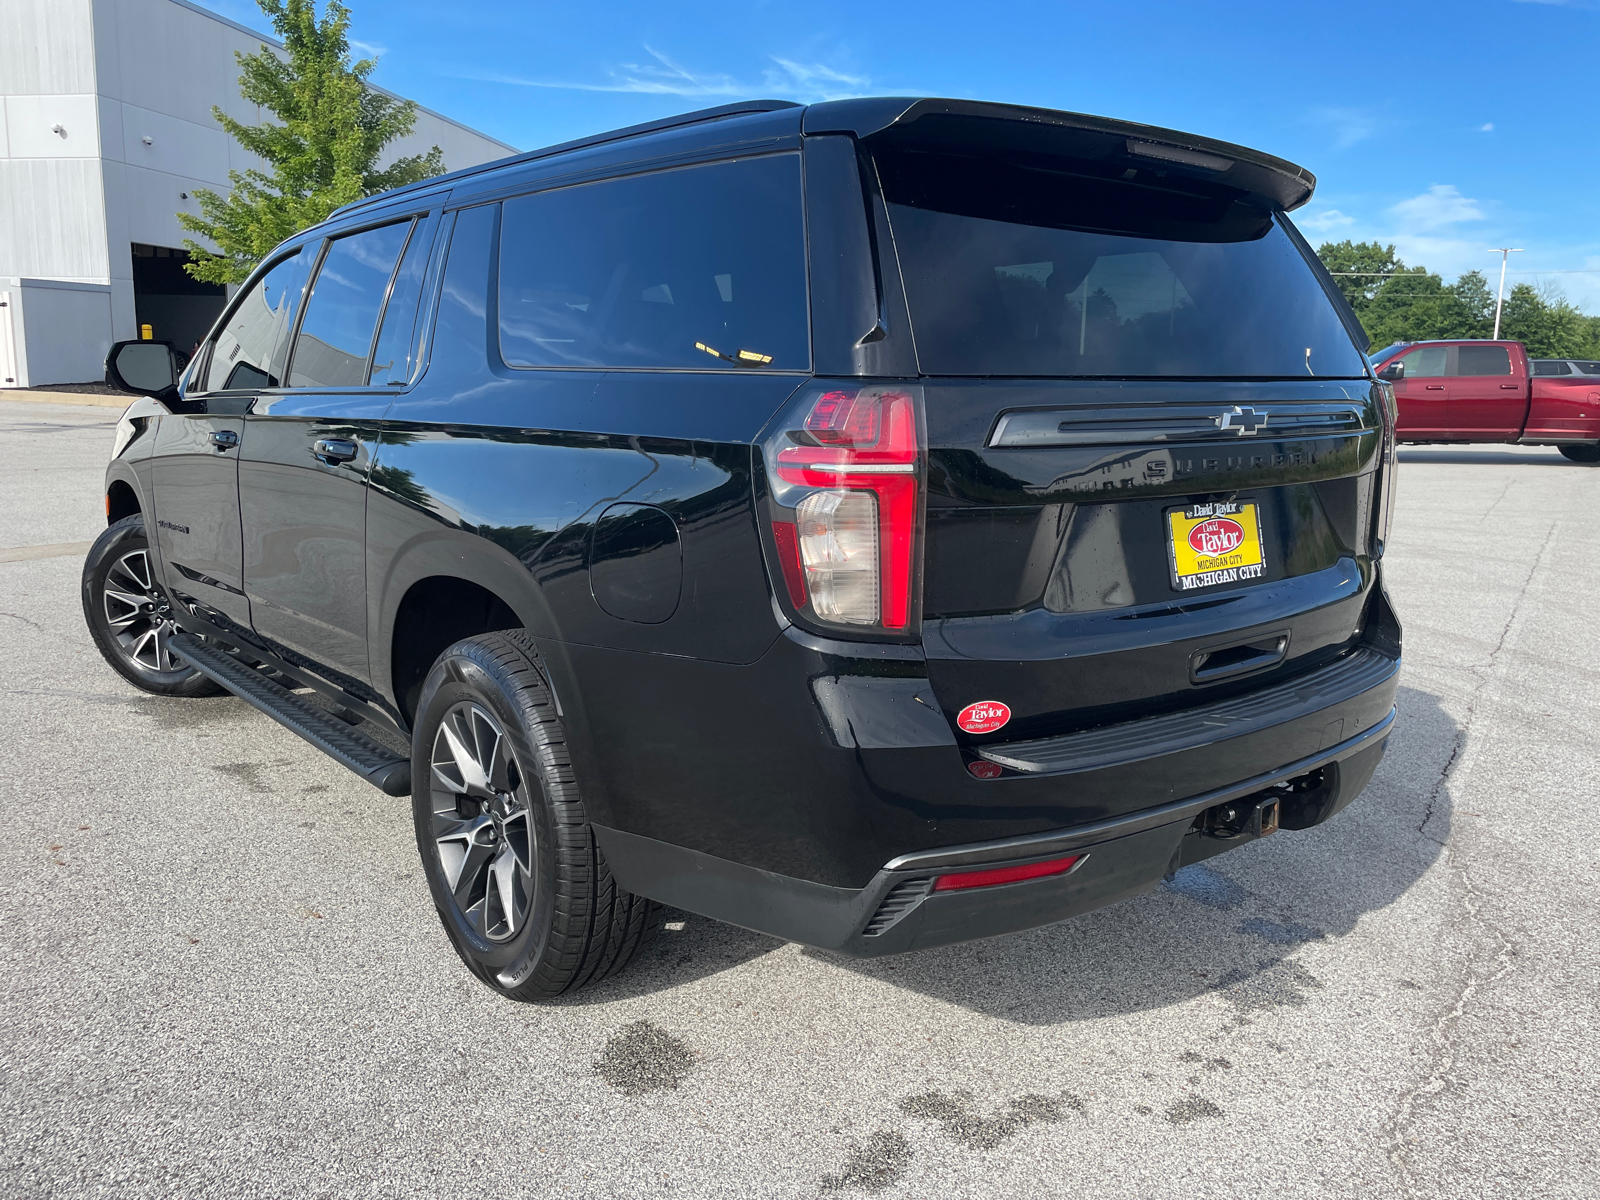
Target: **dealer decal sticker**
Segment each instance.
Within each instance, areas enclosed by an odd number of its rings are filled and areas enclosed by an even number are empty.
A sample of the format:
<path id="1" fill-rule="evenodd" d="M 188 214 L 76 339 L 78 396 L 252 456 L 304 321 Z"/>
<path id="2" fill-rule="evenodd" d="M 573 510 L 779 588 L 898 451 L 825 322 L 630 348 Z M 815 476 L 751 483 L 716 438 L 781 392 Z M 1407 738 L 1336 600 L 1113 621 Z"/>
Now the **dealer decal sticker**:
<path id="1" fill-rule="evenodd" d="M 996 701 L 981 701 L 969 705 L 958 714 L 957 721 L 958 727 L 966 732 L 979 734 L 993 732 L 1004 726 L 1011 718 L 1011 711 L 1006 704 Z"/>

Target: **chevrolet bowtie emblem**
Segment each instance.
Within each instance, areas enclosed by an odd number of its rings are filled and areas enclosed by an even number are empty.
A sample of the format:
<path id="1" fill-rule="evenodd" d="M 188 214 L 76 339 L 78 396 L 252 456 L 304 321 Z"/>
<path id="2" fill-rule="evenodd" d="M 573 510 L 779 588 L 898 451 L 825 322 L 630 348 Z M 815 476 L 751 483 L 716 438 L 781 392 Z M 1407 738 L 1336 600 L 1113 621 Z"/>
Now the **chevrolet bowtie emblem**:
<path id="1" fill-rule="evenodd" d="M 1224 432 L 1231 431 L 1242 436 L 1255 434 L 1268 423 L 1269 414 L 1257 412 L 1254 408 L 1234 406 L 1231 410 L 1223 412 L 1216 419 L 1218 430 Z"/>

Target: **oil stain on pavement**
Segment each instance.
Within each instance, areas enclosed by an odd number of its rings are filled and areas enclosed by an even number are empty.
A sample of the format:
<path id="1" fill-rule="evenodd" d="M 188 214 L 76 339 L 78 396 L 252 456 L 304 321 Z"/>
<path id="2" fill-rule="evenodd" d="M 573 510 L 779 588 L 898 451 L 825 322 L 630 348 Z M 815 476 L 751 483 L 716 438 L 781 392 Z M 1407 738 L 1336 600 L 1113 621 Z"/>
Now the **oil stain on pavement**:
<path id="1" fill-rule="evenodd" d="M 893 1130 L 880 1130 L 872 1135 L 865 1145 L 853 1148 L 847 1156 L 844 1166 L 839 1172 L 823 1176 L 821 1186 L 823 1191 L 858 1190 L 870 1193 L 880 1192 L 894 1185 L 903 1175 L 911 1157 L 911 1151 L 905 1136 Z"/>
<path id="2" fill-rule="evenodd" d="M 647 1021 L 631 1022 L 610 1038 L 593 1068 L 596 1074 L 626 1095 L 634 1096 L 677 1089 L 693 1067 L 696 1055 L 686 1043 Z"/>
<path id="3" fill-rule="evenodd" d="M 972 1149 L 993 1149 L 1029 1125 L 1036 1123 L 1058 1123 L 1066 1119 L 1069 1112 L 1083 1112 L 1083 1101 L 1065 1092 L 1059 1097 L 1030 1094 L 1013 1099 L 999 1112 L 989 1116 L 981 1115 L 965 1095 L 947 1096 L 935 1090 L 905 1098 L 899 1104 L 900 1110 L 909 1116 L 936 1121 L 944 1135 Z"/>
<path id="4" fill-rule="evenodd" d="M 1187 1124 L 1198 1120 L 1223 1116 L 1223 1110 L 1214 1103 L 1202 1097 L 1188 1097 L 1169 1106 L 1164 1115 L 1169 1122 L 1175 1125 Z"/>

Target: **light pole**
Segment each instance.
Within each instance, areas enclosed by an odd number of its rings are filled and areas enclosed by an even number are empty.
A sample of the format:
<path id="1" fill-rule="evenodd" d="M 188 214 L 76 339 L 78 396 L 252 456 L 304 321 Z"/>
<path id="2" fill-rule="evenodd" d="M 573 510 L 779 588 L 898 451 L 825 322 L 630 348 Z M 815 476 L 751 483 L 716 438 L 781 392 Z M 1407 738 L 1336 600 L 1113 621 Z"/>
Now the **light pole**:
<path id="1" fill-rule="evenodd" d="M 1491 252 L 1502 253 L 1502 262 L 1495 314 L 1493 340 L 1499 340 L 1506 269 L 1509 253 L 1518 252 L 1523 252 L 1523 248 L 1497 248 Z"/>

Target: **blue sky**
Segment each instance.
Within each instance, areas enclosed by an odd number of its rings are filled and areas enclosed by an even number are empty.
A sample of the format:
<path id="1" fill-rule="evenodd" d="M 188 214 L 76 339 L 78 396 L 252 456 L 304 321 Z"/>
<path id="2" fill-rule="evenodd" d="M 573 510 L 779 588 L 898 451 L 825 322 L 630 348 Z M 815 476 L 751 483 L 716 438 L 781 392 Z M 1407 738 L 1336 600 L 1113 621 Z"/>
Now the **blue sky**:
<path id="1" fill-rule="evenodd" d="M 359 52 L 378 55 L 377 83 L 523 149 L 688 110 L 756 96 L 810 101 L 854 95 L 932 95 L 996 100 L 1113 116 L 1200 133 L 1263 149 L 1308 167 L 1319 179 L 1316 198 L 1294 216 L 1313 242 L 1349 237 L 1393 242 L 1407 261 L 1453 276 L 1474 267 L 1497 273 L 1496 246 L 1519 246 L 1508 280 L 1555 283 L 1590 314 L 1600 308 L 1600 0 L 1346 0 L 1345 4 L 1189 0 L 1029 3 L 738 3 L 500 3 L 484 0 L 349 0 Z M 250 0 L 202 0 L 208 7 L 253 28 L 269 28 Z"/>

